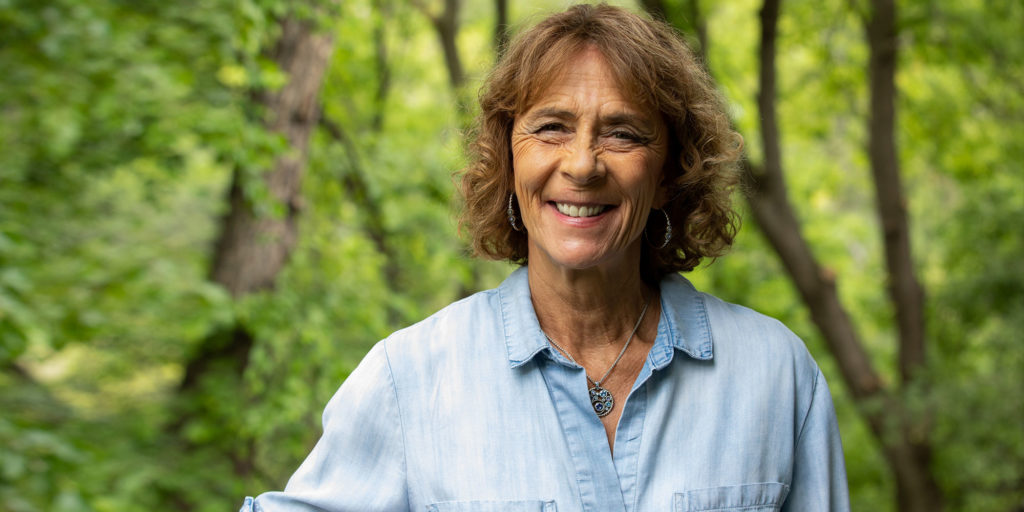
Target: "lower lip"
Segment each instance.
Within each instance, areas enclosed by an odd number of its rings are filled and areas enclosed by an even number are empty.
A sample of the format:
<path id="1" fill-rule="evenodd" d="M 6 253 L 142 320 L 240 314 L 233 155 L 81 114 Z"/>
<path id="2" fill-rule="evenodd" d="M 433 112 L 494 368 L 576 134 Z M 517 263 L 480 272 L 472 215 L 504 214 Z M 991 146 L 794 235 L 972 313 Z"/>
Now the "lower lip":
<path id="1" fill-rule="evenodd" d="M 562 222 L 571 226 L 580 228 L 593 226 L 601 222 L 614 209 L 609 207 L 597 215 L 588 217 L 572 217 L 564 214 L 558 210 L 554 203 L 549 203 L 548 206 L 553 212 L 556 217 Z"/>

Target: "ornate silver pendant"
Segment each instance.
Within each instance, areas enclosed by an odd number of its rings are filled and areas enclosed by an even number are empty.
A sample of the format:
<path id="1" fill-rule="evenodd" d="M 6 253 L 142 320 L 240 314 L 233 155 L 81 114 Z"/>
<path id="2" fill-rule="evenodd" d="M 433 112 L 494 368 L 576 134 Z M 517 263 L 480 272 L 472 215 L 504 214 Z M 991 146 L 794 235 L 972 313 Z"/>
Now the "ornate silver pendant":
<path id="1" fill-rule="evenodd" d="M 589 390 L 592 406 L 597 416 L 602 417 L 610 413 L 614 406 L 614 400 L 611 393 L 607 390 L 598 385 L 595 385 Z"/>

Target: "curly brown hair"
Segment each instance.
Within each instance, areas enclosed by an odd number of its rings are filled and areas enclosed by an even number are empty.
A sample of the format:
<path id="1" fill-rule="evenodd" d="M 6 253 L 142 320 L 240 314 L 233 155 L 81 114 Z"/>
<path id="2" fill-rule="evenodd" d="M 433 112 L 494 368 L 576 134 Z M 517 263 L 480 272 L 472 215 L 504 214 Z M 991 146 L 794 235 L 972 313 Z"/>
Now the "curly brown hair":
<path id="1" fill-rule="evenodd" d="M 738 227 L 738 217 L 732 209 L 731 193 L 739 181 L 738 163 L 743 139 L 731 128 L 723 103 L 711 79 L 687 45 L 669 25 L 615 7 L 604 5 L 577 5 L 549 17 L 514 39 L 485 81 L 479 97 L 481 109 L 469 144 L 470 164 L 461 171 L 461 192 L 465 203 L 459 225 L 471 235 L 473 251 L 478 256 L 527 264 L 527 232 L 513 230 L 506 213 L 508 198 L 514 187 L 510 139 L 515 116 L 524 112 L 558 74 L 559 68 L 586 47 L 595 47 L 603 54 L 618 83 L 641 104 L 661 113 L 669 130 L 669 147 L 663 177 L 668 199 L 663 208 L 674 226 L 672 238 L 664 248 L 643 244 L 640 273 L 646 281 L 655 282 L 668 273 L 693 270 L 705 257 L 718 257 L 730 247 Z M 663 215 L 649 215 L 646 229 L 652 240 L 662 240 L 666 224 Z"/>

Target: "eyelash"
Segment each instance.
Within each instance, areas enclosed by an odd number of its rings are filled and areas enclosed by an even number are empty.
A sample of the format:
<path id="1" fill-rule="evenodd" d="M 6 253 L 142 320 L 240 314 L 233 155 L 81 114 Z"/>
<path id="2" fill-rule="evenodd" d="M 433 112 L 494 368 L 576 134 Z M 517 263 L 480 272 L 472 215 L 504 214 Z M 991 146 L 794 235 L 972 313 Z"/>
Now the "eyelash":
<path id="1" fill-rule="evenodd" d="M 643 143 L 647 142 L 646 138 L 628 131 L 620 130 L 616 130 L 611 133 L 611 136 L 625 140 L 638 143 Z"/>
<path id="2" fill-rule="evenodd" d="M 625 130 L 616 130 L 610 133 L 611 137 L 636 143 L 643 144 L 648 142 L 647 138 Z M 542 125 L 533 132 L 536 133 L 541 133 L 547 131 L 565 131 L 565 126 L 560 123 L 547 123 Z"/>
<path id="3" fill-rule="evenodd" d="M 539 127 L 534 133 L 540 133 L 546 131 L 560 131 L 564 130 L 564 126 L 560 123 L 546 123 Z"/>

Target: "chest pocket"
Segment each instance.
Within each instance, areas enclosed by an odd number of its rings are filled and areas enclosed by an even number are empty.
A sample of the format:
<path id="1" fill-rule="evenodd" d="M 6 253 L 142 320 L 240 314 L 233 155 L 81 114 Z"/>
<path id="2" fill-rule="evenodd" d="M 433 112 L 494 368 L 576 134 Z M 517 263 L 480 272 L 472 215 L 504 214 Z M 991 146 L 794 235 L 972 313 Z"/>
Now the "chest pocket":
<path id="1" fill-rule="evenodd" d="M 520 501 L 451 501 L 432 504 L 427 506 L 427 512 L 557 512 L 555 501 L 529 500 Z"/>
<path id="2" fill-rule="evenodd" d="M 772 512 L 780 510 L 788 493 L 789 487 L 781 483 L 758 483 L 702 489 L 678 493 L 674 494 L 674 512 L 723 511 L 764 512 Z"/>

